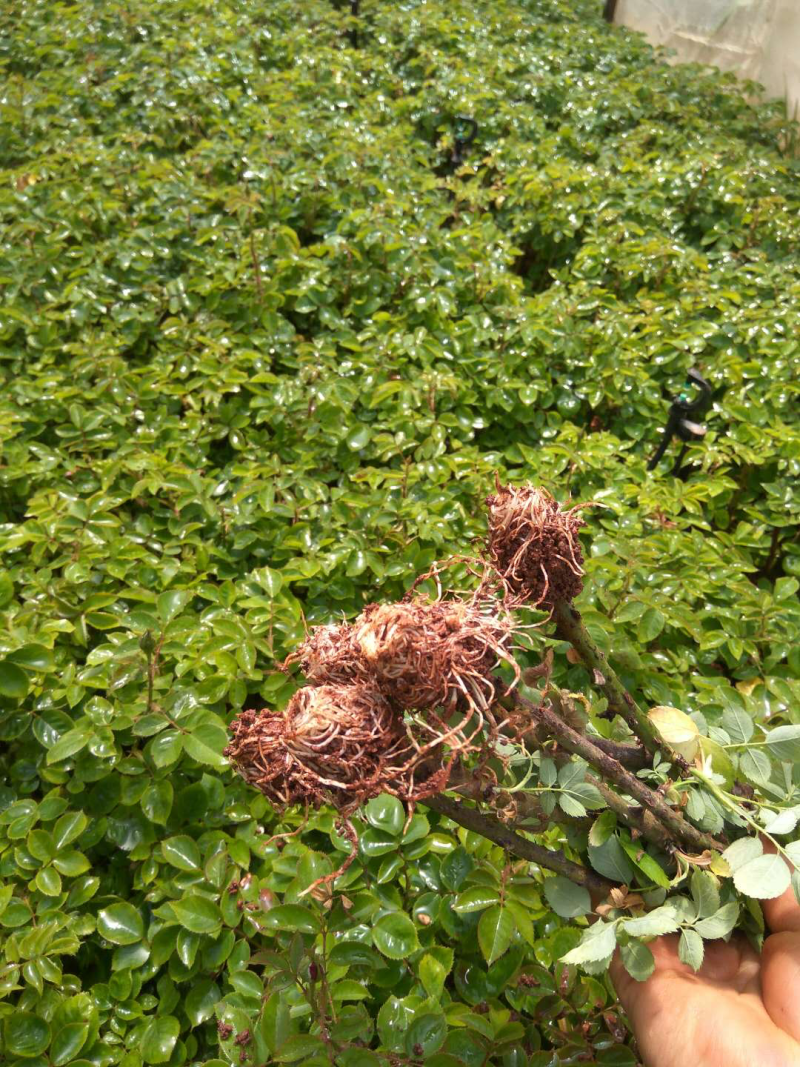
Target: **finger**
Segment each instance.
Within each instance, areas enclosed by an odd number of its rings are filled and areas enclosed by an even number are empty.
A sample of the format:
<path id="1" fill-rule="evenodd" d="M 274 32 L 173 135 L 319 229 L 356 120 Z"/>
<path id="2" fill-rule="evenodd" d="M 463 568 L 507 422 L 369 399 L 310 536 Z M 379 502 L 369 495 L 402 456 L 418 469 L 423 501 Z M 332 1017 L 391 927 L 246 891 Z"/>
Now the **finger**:
<path id="1" fill-rule="evenodd" d="M 651 978 L 643 982 L 632 978 L 625 968 L 618 950 L 614 955 L 610 969 L 611 977 L 619 998 L 635 1028 L 640 1021 L 645 1022 L 648 1015 L 653 1010 L 653 1001 L 660 998 L 661 982 L 673 973 L 680 976 L 693 974 L 692 970 L 679 961 L 677 950 L 678 944 L 678 935 L 664 935 L 648 944 L 655 960 L 655 969 Z"/>
<path id="2" fill-rule="evenodd" d="M 786 932 L 800 933 L 800 906 L 791 887 L 780 896 L 773 899 L 760 901 L 767 925 L 773 934 Z M 765 851 L 774 853 L 776 850 L 770 841 L 764 840 Z"/>
<path id="3" fill-rule="evenodd" d="M 677 954 L 677 937 L 660 937 L 649 945 L 656 959 L 656 967 L 650 979 L 640 983 L 628 976 L 617 956 L 612 963 L 612 977 L 620 1000 L 635 1032 L 644 1063 L 656 1067 L 684 1067 L 687 1062 L 702 1064 L 723 1064 L 727 1067 L 774 1067 L 798 1064 L 798 1045 L 790 1033 L 777 1025 L 765 1009 L 758 985 L 757 958 L 747 944 L 708 943 L 704 967 L 696 974 L 679 962 Z"/>
<path id="4" fill-rule="evenodd" d="M 762 956 L 761 982 L 764 1006 L 775 1024 L 796 1040 L 800 1041 L 800 970 L 800 933 L 783 932 L 772 935 L 765 940 Z"/>
<path id="5" fill-rule="evenodd" d="M 752 991 L 758 988 L 758 977 L 760 966 L 760 957 L 743 936 L 734 936 L 729 942 L 719 941 L 709 941 L 705 943 L 704 960 L 696 976 L 704 981 L 724 985 L 739 992 Z"/>

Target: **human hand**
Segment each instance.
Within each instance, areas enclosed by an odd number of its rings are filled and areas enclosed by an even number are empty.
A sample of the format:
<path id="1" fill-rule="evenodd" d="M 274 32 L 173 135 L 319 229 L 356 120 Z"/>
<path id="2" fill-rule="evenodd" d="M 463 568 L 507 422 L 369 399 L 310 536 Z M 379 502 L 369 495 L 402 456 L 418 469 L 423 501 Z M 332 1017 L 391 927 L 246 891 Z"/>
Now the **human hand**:
<path id="1" fill-rule="evenodd" d="M 800 1067 L 800 909 L 791 889 L 777 899 L 761 901 L 769 933 L 760 956 L 741 935 L 728 942 L 706 942 L 704 963 L 697 974 L 677 959 L 678 935 L 664 936 L 650 943 L 657 965 L 650 979 L 639 983 L 628 974 L 617 955 L 610 970 L 620 1000 L 629 1017 L 646 1067 Z"/>

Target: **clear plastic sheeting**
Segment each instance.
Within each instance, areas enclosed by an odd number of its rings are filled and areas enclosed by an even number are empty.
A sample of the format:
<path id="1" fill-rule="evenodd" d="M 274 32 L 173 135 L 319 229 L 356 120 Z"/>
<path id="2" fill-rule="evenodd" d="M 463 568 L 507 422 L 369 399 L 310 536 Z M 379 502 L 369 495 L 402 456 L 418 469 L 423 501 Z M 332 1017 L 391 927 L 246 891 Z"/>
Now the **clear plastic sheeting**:
<path id="1" fill-rule="evenodd" d="M 675 61 L 691 61 L 709 64 L 762 84 L 768 96 L 786 98 L 789 115 L 800 117 L 800 0 L 618 0 L 615 21 L 645 33 L 651 42 L 675 50 Z"/>

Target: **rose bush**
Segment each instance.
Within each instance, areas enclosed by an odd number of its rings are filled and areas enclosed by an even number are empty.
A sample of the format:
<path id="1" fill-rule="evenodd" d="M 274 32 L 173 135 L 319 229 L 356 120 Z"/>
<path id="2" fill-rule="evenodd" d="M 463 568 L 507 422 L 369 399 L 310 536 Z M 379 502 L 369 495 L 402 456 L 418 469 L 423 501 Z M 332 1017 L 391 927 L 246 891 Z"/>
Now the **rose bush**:
<path id="1" fill-rule="evenodd" d="M 212 5 L 193 0 L 68 5 L 18 0 L 0 14 L 0 382 L 0 763 L 0 1015 L 4 1059 L 33 1067 L 247 1062 L 547 1064 L 586 1055 L 605 1065 L 635 1063 L 608 981 L 571 961 L 602 963 L 608 952 L 608 913 L 588 956 L 584 894 L 459 822 L 484 798 L 419 807 L 408 824 L 399 800 L 375 797 L 354 817 L 360 853 L 331 894 L 300 895 L 350 852 L 332 811 L 278 813 L 224 759 L 228 722 L 243 709 L 284 708 L 302 679 L 276 669 L 313 624 L 354 619 L 368 601 L 395 601 L 437 558 L 473 553 L 496 474 L 585 504 L 585 589 L 576 602 L 587 634 L 641 709 L 675 709 L 647 719 L 667 742 L 708 757 L 707 783 L 676 781 L 668 755 L 637 773 L 701 834 L 749 839 L 748 817 L 786 846 L 796 826 L 798 510 L 798 189 L 793 128 L 776 104 L 755 105 L 748 87 L 706 69 L 664 66 L 638 36 L 604 25 L 593 0 L 361 1 L 355 40 L 350 5 L 318 0 Z M 544 811 L 526 813 L 515 833 L 645 897 L 668 871 L 595 794 L 580 759 L 552 760 L 550 741 L 510 767 Z M 534 670 L 552 647 L 550 682 L 566 695 L 572 722 L 611 743 L 631 740 L 584 656 L 549 624 L 519 662 Z M 736 913 L 757 939 L 761 914 L 748 879 L 698 867 L 677 890 L 689 955 Z M 673 473 L 678 444 L 648 473 L 669 403 L 694 365 L 713 387 L 707 433 Z M 656 931 L 653 918 L 625 919 L 632 945 Z M 457 151 L 462 115 L 478 123 L 474 140 Z"/>

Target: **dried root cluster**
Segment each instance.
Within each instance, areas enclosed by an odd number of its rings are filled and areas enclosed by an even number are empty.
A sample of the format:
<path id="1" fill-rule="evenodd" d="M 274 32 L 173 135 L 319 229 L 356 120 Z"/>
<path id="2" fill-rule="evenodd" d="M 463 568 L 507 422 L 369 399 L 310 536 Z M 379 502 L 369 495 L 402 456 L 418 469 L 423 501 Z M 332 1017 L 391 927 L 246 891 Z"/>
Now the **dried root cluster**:
<path id="1" fill-rule="evenodd" d="M 405 799 L 422 797 L 441 790 L 435 767 L 424 767 L 423 746 L 416 746 L 381 693 L 363 684 L 308 686 L 296 692 L 283 713 L 271 711 L 243 711 L 231 725 L 233 738 L 225 753 L 247 781 L 264 793 L 276 807 L 283 809 L 293 804 L 308 804 L 315 807 L 328 802 L 345 813 L 380 792 L 390 792 Z"/>
<path id="2" fill-rule="evenodd" d="M 328 802 L 345 814 L 384 791 L 411 805 L 446 788 L 454 762 L 469 752 L 490 750 L 501 728 L 492 709 L 505 689 L 494 673 L 503 662 L 513 667 L 515 684 L 519 674 L 512 652 L 516 629 L 511 610 L 526 601 L 543 606 L 575 596 L 582 587 L 582 556 L 576 533 L 582 522 L 575 509 L 563 511 L 543 489 L 500 487 L 490 499 L 488 561 L 492 577 L 469 597 L 414 598 L 398 603 L 369 605 L 353 623 L 315 627 L 285 665 L 297 662 L 310 684 L 296 692 L 283 713 L 244 711 L 231 723 L 232 739 L 225 753 L 246 779 L 281 809 L 297 803 L 315 807 Z M 503 590 L 501 599 L 489 592 L 490 584 Z"/>
<path id="3" fill-rule="evenodd" d="M 505 584 L 509 606 L 529 603 L 535 606 L 549 608 L 559 601 L 570 601 L 581 592 L 583 585 L 583 556 L 577 534 L 584 521 L 579 514 L 580 506 L 565 511 L 546 490 L 532 486 L 516 487 L 498 485 L 496 493 L 487 499 L 489 514 L 488 557 Z"/>
<path id="4" fill-rule="evenodd" d="M 445 789 L 455 758 L 479 747 L 486 725 L 497 728 L 491 711 L 498 683 L 492 674 L 502 660 L 515 666 L 510 647 L 514 632 L 510 614 L 478 600 L 427 601 L 419 596 L 409 603 L 369 605 L 353 624 L 317 626 L 287 662 L 297 662 L 312 685 L 297 691 L 283 713 L 245 711 L 230 725 L 234 736 L 225 753 L 246 779 L 281 809 L 297 802 L 318 806 L 326 801 L 346 813 L 381 792 L 390 792 L 410 804 Z"/>

